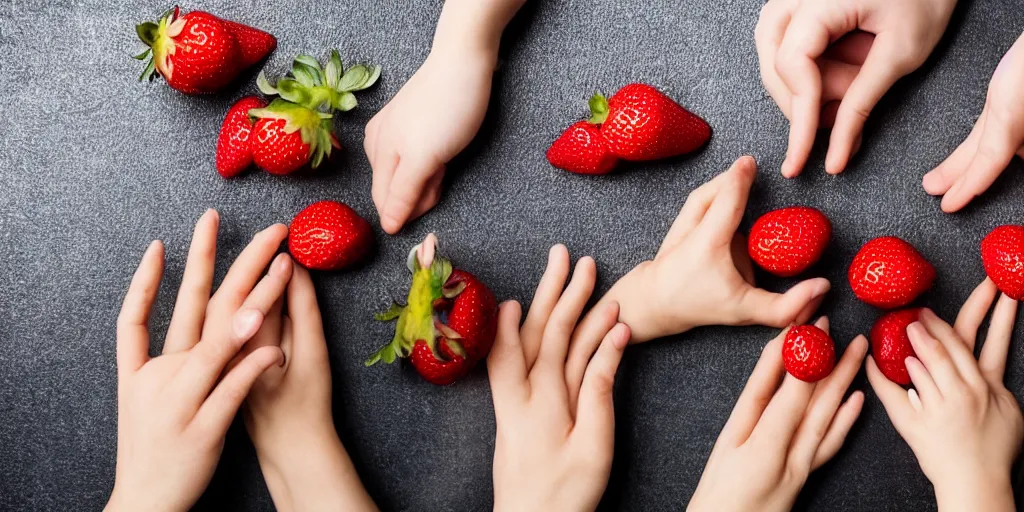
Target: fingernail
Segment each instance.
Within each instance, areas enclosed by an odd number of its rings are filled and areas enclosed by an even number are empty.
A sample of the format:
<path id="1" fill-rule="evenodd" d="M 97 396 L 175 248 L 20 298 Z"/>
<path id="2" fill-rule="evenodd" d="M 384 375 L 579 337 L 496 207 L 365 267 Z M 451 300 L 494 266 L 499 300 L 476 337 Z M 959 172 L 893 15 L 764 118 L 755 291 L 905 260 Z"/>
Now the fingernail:
<path id="1" fill-rule="evenodd" d="M 240 340 L 246 340 L 252 337 L 257 331 L 261 323 L 263 316 L 259 311 L 252 309 L 246 309 L 236 312 L 233 322 L 233 332 L 236 338 Z"/>
<path id="2" fill-rule="evenodd" d="M 290 264 L 290 259 L 286 254 L 282 254 L 277 257 L 277 261 L 275 263 L 275 271 L 281 274 L 288 273 Z"/>

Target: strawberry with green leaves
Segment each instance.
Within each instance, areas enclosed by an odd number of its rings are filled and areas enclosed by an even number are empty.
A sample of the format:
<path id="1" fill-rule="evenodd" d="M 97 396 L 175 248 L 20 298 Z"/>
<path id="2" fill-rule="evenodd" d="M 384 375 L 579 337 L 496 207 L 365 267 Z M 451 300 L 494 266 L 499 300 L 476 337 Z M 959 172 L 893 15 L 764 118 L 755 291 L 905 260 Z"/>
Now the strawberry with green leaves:
<path id="1" fill-rule="evenodd" d="M 486 358 L 493 344 L 496 333 L 498 307 L 494 294 L 474 276 L 465 271 L 453 269 L 450 261 L 436 254 L 437 237 L 431 234 L 410 252 L 408 265 L 413 277 L 406 306 L 395 304 L 387 311 L 376 316 L 379 321 L 397 320 L 394 339 L 365 361 L 367 366 L 380 362 L 391 363 L 400 358 L 409 358 L 415 369 L 426 381 L 439 385 L 451 384 L 466 374 L 477 362 Z"/>

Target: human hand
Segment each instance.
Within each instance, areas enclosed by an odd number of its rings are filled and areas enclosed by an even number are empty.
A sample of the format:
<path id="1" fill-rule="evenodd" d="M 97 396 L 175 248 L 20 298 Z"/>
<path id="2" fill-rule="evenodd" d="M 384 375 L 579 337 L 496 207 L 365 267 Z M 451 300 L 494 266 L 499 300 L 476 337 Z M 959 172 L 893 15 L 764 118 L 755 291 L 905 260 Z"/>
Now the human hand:
<path id="1" fill-rule="evenodd" d="M 984 108 L 968 137 L 948 158 L 932 171 L 924 176 L 923 185 L 927 193 L 935 196 L 942 195 L 941 207 L 944 212 L 950 213 L 960 210 L 976 197 L 985 192 L 1006 168 L 1015 154 L 1024 158 L 1024 89 L 1020 88 L 1024 80 L 1024 33 L 1000 61 L 991 80 Z"/>
<path id="2" fill-rule="evenodd" d="M 1009 472 L 1024 439 L 1024 421 L 1018 401 L 1002 382 L 1018 304 L 1003 294 L 994 309 L 980 358 L 976 360 L 973 354 L 977 333 L 998 291 L 990 279 L 985 279 L 965 302 L 952 328 L 928 309 L 921 311 L 920 321 L 910 325 L 907 332 L 917 357 L 907 358 L 906 363 L 914 388 L 908 391 L 887 379 L 870 357 L 867 363 L 867 377 L 896 429 L 913 450 L 924 473 L 933 484 L 940 510 L 1015 510 Z"/>
<path id="3" fill-rule="evenodd" d="M 923 64 L 942 36 L 955 6 L 955 0 L 835 0 L 826 2 L 811 0 L 769 0 L 762 9 L 755 35 L 762 77 L 765 86 L 791 124 L 787 155 L 782 167 L 782 174 L 790 178 L 799 175 L 807 162 L 819 125 L 832 127 L 825 167 L 830 175 L 842 172 L 859 146 L 864 123 L 874 107 L 895 82 Z"/>
<path id="4" fill-rule="evenodd" d="M 789 511 L 810 473 L 832 458 L 839 450 L 862 408 L 865 395 L 855 390 L 844 403 L 843 396 L 859 369 L 868 348 L 867 340 L 861 335 L 853 340 L 830 375 L 817 383 L 803 382 L 785 372 L 782 356 L 784 332 L 767 344 L 716 443 L 688 507 L 689 511 Z M 815 325 L 828 331 L 828 320 L 823 317 Z"/>
<path id="5" fill-rule="evenodd" d="M 115 485 L 106 510 L 189 510 L 208 484 L 222 451 L 226 432 L 254 381 L 269 368 L 282 362 L 282 351 L 275 346 L 262 347 L 241 358 L 225 372 L 244 344 L 259 330 L 264 317 L 284 291 L 292 272 L 292 263 L 287 255 L 274 256 L 288 232 L 284 225 L 274 225 L 257 234 L 232 265 L 216 293 L 210 297 L 214 272 L 218 215 L 212 209 L 202 216 L 196 227 L 175 309 L 166 335 L 162 355 L 150 359 L 147 321 L 160 285 L 164 263 L 164 248 L 157 240 L 147 250 L 127 292 L 117 326 L 118 406 L 118 443 Z M 267 275 L 260 278 L 269 263 Z"/>
<path id="6" fill-rule="evenodd" d="M 308 271 L 294 264 L 285 300 L 279 299 L 271 309 L 261 329 L 246 347 L 246 351 L 260 350 L 265 346 L 279 346 L 284 355 L 285 365 L 268 369 L 256 382 L 247 396 L 244 419 L 277 510 L 320 510 L 339 509 L 357 511 L 375 511 L 376 507 L 366 492 L 337 434 L 332 413 L 330 362 L 314 287 Z M 283 315 L 284 302 L 287 304 L 287 315 Z"/>
<path id="7" fill-rule="evenodd" d="M 514 300 L 500 307 L 498 335 L 488 360 L 488 372 L 494 401 L 497 430 L 493 468 L 496 511 L 521 510 L 583 511 L 596 509 L 607 483 L 612 463 L 614 436 L 613 385 L 617 368 L 629 337 L 629 327 L 616 323 L 618 308 L 613 302 L 599 305 L 585 336 L 595 338 L 584 378 L 572 389 L 568 389 L 565 372 L 566 356 L 571 336 L 595 284 L 596 266 L 589 256 L 580 259 L 569 285 L 563 290 L 569 271 L 569 254 L 563 245 L 551 248 L 547 269 L 539 284 L 527 318 L 520 329 L 521 307 Z M 569 402 L 569 392 L 579 396 L 578 406 Z"/>

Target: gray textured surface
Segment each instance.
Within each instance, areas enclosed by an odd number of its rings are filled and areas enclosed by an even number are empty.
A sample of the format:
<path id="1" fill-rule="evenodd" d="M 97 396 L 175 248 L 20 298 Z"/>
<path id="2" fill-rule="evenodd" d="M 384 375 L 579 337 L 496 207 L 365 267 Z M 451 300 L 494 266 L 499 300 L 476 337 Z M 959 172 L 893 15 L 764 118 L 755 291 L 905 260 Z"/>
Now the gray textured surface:
<path id="1" fill-rule="evenodd" d="M 372 495 L 385 510 L 484 510 L 490 505 L 493 414 L 484 373 L 451 388 L 426 385 L 407 367 L 362 368 L 362 358 L 388 338 L 388 328 L 370 319 L 405 284 L 404 254 L 427 230 L 438 232 L 449 255 L 490 284 L 499 297 L 529 300 L 550 244 L 564 241 L 575 255 L 592 254 L 599 262 L 603 287 L 653 253 L 686 194 L 745 152 L 757 157 L 762 168 L 748 215 L 799 202 L 819 207 L 833 219 L 836 238 L 818 272 L 832 279 L 835 288 L 824 306 L 840 344 L 869 329 L 877 313 L 851 296 L 844 269 L 861 242 L 892 233 L 913 242 L 939 269 L 939 281 L 925 302 L 950 319 L 983 273 L 976 251 L 981 237 L 997 223 L 1021 222 L 1023 187 L 1019 161 L 978 204 L 955 216 L 944 215 L 920 187 L 920 177 L 960 143 L 980 111 L 991 70 L 1024 26 L 1024 13 L 1015 1 L 979 0 L 961 7 L 933 59 L 886 98 L 869 124 L 864 148 L 850 170 L 838 177 L 824 176 L 819 145 L 803 178 L 786 182 L 776 172 L 785 151 L 787 124 L 760 85 L 752 36 L 761 2 L 709 0 L 638 2 L 531 1 L 507 36 L 488 121 L 476 143 L 456 164 L 444 199 L 438 208 L 394 238 L 378 233 L 380 252 L 372 263 L 356 272 L 316 275 L 332 355 L 337 425 Z M 222 116 L 233 99 L 254 88 L 251 78 L 238 90 L 219 97 L 190 98 L 157 84 L 136 84 L 139 65 L 127 56 L 139 49 L 131 24 L 165 10 L 164 2 L 7 0 L 0 2 L 0 388 L 0 510 L 99 510 L 113 482 L 115 451 L 114 322 L 123 292 L 146 242 L 159 237 L 168 244 L 168 272 L 152 326 L 158 339 L 169 319 L 193 222 L 209 206 L 223 212 L 219 273 L 255 231 L 274 222 L 286 222 L 304 205 L 323 198 L 342 200 L 376 222 L 370 198 L 370 170 L 361 150 L 362 125 L 396 92 L 427 54 L 439 1 L 203 1 L 194 6 L 274 31 L 281 41 L 267 68 L 278 75 L 296 53 L 338 47 L 346 61 L 365 60 L 384 66 L 384 79 L 340 126 L 339 139 L 350 149 L 335 166 L 312 177 L 281 180 L 261 173 L 226 182 L 213 171 L 213 146 Z M 681 510 L 693 491 L 710 448 L 770 330 L 711 328 L 629 350 L 620 373 L 616 465 L 605 503 L 611 510 Z M 609 92 L 633 80 L 653 83 L 706 118 L 716 130 L 709 147 L 691 158 L 642 166 L 599 180 L 551 170 L 542 152 L 564 126 L 584 114 L 586 97 L 596 88 Z M 837 459 L 812 477 L 797 507 L 815 510 L 926 510 L 934 507 L 929 485 L 869 390 L 864 415 Z M 221 465 L 199 508 L 262 510 L 272 507 L 243 428 L 232 429 Z M 1023 350 L 1015 344 L 1007 380 L 1012 390 L 1024 392 Z M 765 286 L 782 290 L 791 282 L 769 279 Z"/>

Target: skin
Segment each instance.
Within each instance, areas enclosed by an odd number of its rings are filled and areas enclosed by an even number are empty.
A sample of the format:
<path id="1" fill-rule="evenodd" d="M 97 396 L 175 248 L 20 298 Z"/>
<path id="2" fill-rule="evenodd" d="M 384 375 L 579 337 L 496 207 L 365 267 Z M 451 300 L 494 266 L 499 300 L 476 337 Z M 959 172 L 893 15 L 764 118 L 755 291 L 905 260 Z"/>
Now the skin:
<path id="1" fill-rule="evenodd" d="M 1003 383 L 1009 347 L 1019 303 L 1003 295 L 996 301 L 980 357 L 974 356 L 977 333 L 999 292 L 993 282 L 987 279 L 975 289 L 962 308 L 953 327 L 946 323 L 929 310 L 922 310 L 920 321 L 908 326 L 907 332 L 917 356 L 907 358 L 906 363 L 913 385 L 909 391 L 887 379 L 870 357 L 866 363 L 868 379 L 897 431 L 907 442 L 917 457 L 922 470 L 934 486 L 939 511 L 1014 511 L 1015 507 L 1010 472 L 1024 439 L 1024 418 L 1017 400 Z"/>
<path id="2" fill-rule="evenodd" d="M 587 335 L 594 337 L 584 378 L 574 389 L 570 389 L 565 377 L 568 348 L 573 331 L 594 288 L 596 273 L 594 259 L 581 257 L 569 285 L 565 285 L 569 272 L 569 254 L 564 246 L 558 245 L 551 250 L 547 269 L 538 286 L 535 299 L 524 323 L 520 327 L 521 307 L 516 301 L 502 304 L 499 314 L 499 330 L 488 363 L 497 428 L 493 468 L 495 511 L 591 511 L 596 508 L 607 484 L 611 468 L 614 438 L 613 384 L 616 371 L 629 338 L 629 328 L 617 321 L 618 306 L 608 302 L 593 313 L 601 324 Z M 570 394 L 579 396 L 578 403 L 570 403 Z"/>
<path id="3" fill-rule="evenodd" d="M 420 217 L 440 201 L 445 165 L 468 145 L 481 126 L 489 101 L 493 73 L 496 66 L 501 33 L 525 0 L 446 0 L 440 16 L 431 51 L 425 62 L 396 95 L 366 126 L 364 148 L 373 170 L 372 198 L 380 216 L 382 229 L 394 235 L 410 220 Z"/>
<path id="4" fill-rule="evenodd" d="M 196 227 L 178 297 L 161 355 L 151 358 L 147 321 L 157 296 L 164 266 L 164 246 L 157 240 L 149 246 L 129 286 L 117 324 L 118 408 L 118 449 L 115 484 L 106 510 L 188 510 L 208 485 L 222 451 L 225 434 L 253 383 L 266 371 L 284 361 L 279 347 L 260 347 L 240 356 L 243 345 L 259 330 L 265 317 L 284 292 L 293 266 L 287 255 L 275 256 L 288 228 L 277 224 L 255 235 L 251 243 L 240 253 L 216 292 L 211 296 L 219 216 L 212 209 L 203 215 Z"/>
<path id="5" fill-rule="evenodd" d="M 1022 34 L 1000 62 L 991 80 L 984 109 L 966 140 L 944 161 L 924 177 L 923 186 L 926 192 L 934 196 L 942 196 L 941 209 L 948 213 L 957 212 L 987 190 L 1007 167 L 1015 154 L 1024 159 L 1024 91 L 1019 85 L 1024 82 L 1024 34 Z"/>
<path id="6" fill-rule="evenodd" d="M 856 391 L 844 402 L 843 397 L 857 373 L 868 349 L 867 339 L 860 335 L 852 341 L 830 375 L 817 383 L 803 382 L 785 372 L 781 350 L 786 330 L 766 346 L 713 449 L 699 483 L 688 507 L 689 511 L 790 511 L 810 473 L 832 458 L 839 450 L 863 407 L 864 393 Z M 823 317 L 816 322 L 816 326 L 828 331 L 828 319 Z"/>
<path id="7" fill-rule="evenodd" d="M 755 35 L 763 84 L 790 122 L 789 147 L 781 171 L 784 176 L 792 178 L 800 174 L 806 164 L 819 127 L 832 127 L 825 165 L 827 173 L 837 174 L 843 171 L 859 147 L 864 124 L 874 107 L 897 80 L 920 67 L 937 44 L 946 28 L 955 5 L 955 0 L 769 0 L 762 9 Z"/>
<path id="8" fill-rule="evenodd" d="M 332 413 L 330 362 L 314 287 L 308 271 L 295 264 L 286 294 L 274 304 L 260 330 L 246 347 L 246 351 L 258 351 L 266 347 L 279 347 L 284 355 L 284 365 L 269 368 L 254 384 L 246 400 L 244 418 L 269 490 L 277 510 L 346 510 L 360 512 L 371 512 L 378 510 L 365 490 L 353 465 L 337 434 Z"/>

